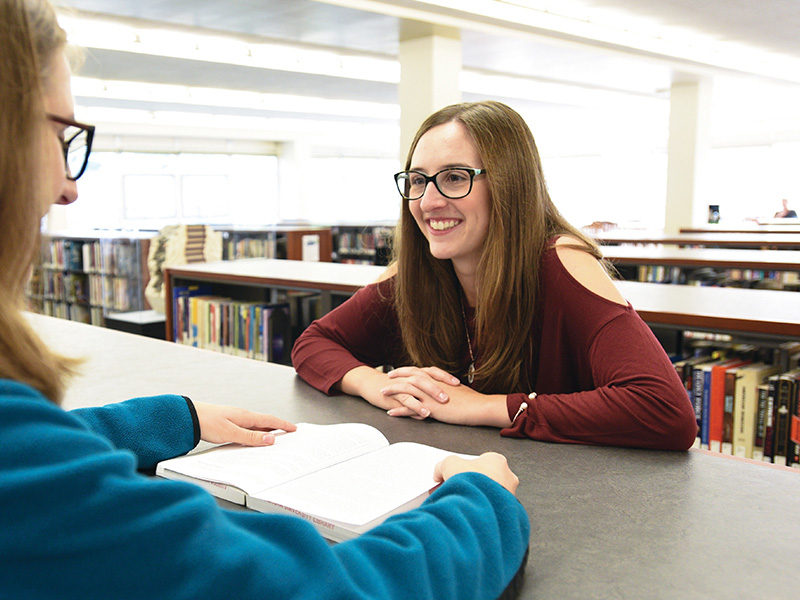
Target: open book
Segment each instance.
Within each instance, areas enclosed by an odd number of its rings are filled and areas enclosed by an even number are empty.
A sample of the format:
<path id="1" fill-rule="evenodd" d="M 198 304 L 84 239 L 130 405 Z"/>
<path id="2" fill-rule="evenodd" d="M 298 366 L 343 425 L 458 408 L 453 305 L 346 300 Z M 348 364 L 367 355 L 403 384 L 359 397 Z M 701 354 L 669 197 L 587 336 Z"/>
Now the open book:
<path id="1" fill-rule="evenodd" d="M 248 447 L 231 444 L 160 462 L 155 473 L 161 477 L 194 482 L 220 498 L 243 505 L 260 512 L 290 514 L 302 517 L 313 523 L 323 536 L 336 542 L 350 539 L 378 525 L 390 516 L 419 506 L 437 485 L 433 478 L 434 466 L 452 452 L 417 443 L 398 443 L 390 445 L 381 432 L 368 425 L 357 423 L 322 425 L 300 423 L 295 433 L 277 432 L 275 445 L 265 447 Z"/>

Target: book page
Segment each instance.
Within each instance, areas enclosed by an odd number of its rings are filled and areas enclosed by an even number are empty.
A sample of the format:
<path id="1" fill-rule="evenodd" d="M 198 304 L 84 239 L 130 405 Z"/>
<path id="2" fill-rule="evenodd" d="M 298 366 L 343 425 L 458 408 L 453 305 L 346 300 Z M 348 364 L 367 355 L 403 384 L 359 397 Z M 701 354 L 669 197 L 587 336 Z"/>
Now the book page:
<path id="1" fill-rule="evenodd" d="M 275 503 L 325 519 L 355 525 L 362 525 L 378 518 L 436 487 L 433 477 L 435 464 L 454 452 L 414 443 L 398 443 L 337 465 L 323 471 L 319 471 L 255 495 L 257 499 Z"/>
<path id="2" fill-rule="evenodd" d="M 232 444 L 217 447 L 206 451 L 161 462 L 158 466 L 158 475 L 166 470 L 203 480 L 232 485 L 252 495 L 271 487 L 388 445 L 386 438 L 376 429 L 365 424 L 355 423 L 320 425 L 300 423 L 296 432 L 277 434 L 275 445 L 264 447 L 248 447 Z"/>

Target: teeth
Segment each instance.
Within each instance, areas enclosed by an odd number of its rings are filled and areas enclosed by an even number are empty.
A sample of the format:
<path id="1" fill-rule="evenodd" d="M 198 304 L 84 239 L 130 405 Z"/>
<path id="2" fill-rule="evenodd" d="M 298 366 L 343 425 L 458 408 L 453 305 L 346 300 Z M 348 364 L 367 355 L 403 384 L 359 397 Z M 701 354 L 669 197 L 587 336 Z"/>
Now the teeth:
<path id="1" fill-rule="evenodd" d="M 455 220 L 449 220 L 447 221 L 430 221 L 430 225 L 432 229 L 440 231 L 452 228 L 456 226 L 459 221 Z"/>

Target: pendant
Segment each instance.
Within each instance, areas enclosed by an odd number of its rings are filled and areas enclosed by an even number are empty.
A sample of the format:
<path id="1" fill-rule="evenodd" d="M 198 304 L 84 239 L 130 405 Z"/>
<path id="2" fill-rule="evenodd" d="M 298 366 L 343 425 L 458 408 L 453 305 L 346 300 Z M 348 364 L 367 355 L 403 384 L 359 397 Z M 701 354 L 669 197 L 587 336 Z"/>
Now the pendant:
<path id="1" fill-rule="evenodd" d="M 471 362 L 469 366 L 467 374 L 467 379 L 469 384 L 472 384 L 474 379 L 474 375 L 475 371 L 474 362 Z"/>

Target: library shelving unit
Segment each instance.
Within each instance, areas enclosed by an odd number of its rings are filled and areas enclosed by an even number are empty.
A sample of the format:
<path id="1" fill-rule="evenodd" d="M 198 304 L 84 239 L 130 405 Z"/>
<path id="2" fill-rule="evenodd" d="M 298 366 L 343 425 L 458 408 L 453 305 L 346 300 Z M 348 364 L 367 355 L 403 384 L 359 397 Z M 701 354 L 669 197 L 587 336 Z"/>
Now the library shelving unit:
<path id="1" fill-rule="evenodd" d="M 793 250 L 765 250 L 730 248 L 697 248 L 648 245 L 644 246 L 626 245 L 615 245 L 602 247 L 604 257 L 613 264 L 622 278 L 628 280 L 647 282 L 758 288 L 796 291 L 800 289 L 800 253 Z"/>
<path id="2" fill-rule="evenodd" d="M 232 260 L 244 258 L 267 258 L 297 260 L 315 260 L 326 262 L 331 261 L 332 251 L 332 236 L 330 227 L 323 226 L 278 224 L 259 227 L 233 226 L 217 226 L 213 228 L 223 234 L 223 260 Z"/>
<path id="3" fill-rule="evenodd" d="M 114 312 L 143 311 L 149 307 L 143 293 L 149 279 L 147 259 L 152 232 L 114 231 L 93 231 L 82 234 L 69 234 L 47 233 L 42 235 L 41 261 L 36 265 L 28 287 L 28 306 L 33 312 L 103 326 L 107 315 Z"/>
<path id="4" fill-rule="evenodd" d="M 603 231 L 593 234 L 596 240 L 603 245 L 611 245 L 628 244 L 647 245 L 658 244 L 688 247 L 725 248 L 742 248 L 792 250 L 800 249 L 800 233 L 759 233 L 755 232 L 737 233 L 722 233 L 708 232 L 669 234 L 662 231 L 632 230 L 620 230 Z"/>
<path id="5" fill-rule="evenodd" d="M 390 259 L 391 249 L 391 241 L 394 234 L 394 223 L 380 223 L 363 225 L 351 224 L 334 225 L 332 229 L 333 234 L 334 262 L 350 264 L 387 265 Z"/>
<path id="6" fill-rule="evenodd" d="M 687 330 L 727 334 L 758 343 L 776 344 L 789 340 L 800 340 L 800 316 L 795 295 L 778 291 L 716 287 L 669 286 L 620 280 L 616 285 L 650 327 L 680 335 Z M 167 269 L 165 276 L 167 298 L 173 298 L 175 288 L 195 286 L 206 294 L 240 301 L 266 304 L 286 302 L 292 298 L 314 299 L 305 306 L 306 315 L 302 315 L 303 307 L 295 308 L 295 333 L 300 331 L 313 318 L 324 314 L 358 289 L 376 280 L 385 270 L 378 266 L 262 259 L 252 259 L 201 264 Z M 167 301 L 167 333 L 170 340 L 175 340 L 175 303 Z"/>
<path id="7" fill-rule="evenodd" d="M 315 318 L 324 314 L 365 285 L 377 279 L 384 271 L 383 267 L 372 265 L 358 265 L 274 259 L 243 259 L 165 268 L 166 327 L 167 339 L 201 347 L 267 360 L 273 354 L 276 362 L 288 363 L 290 349 L 296 336 Z M 288 314 L 288 331 L 275 329 L 284 326 L 269 322 L 277 310 Z M 271 338 L 277 332 L 281 334 L 280 349 L 276 350 Z"/>

